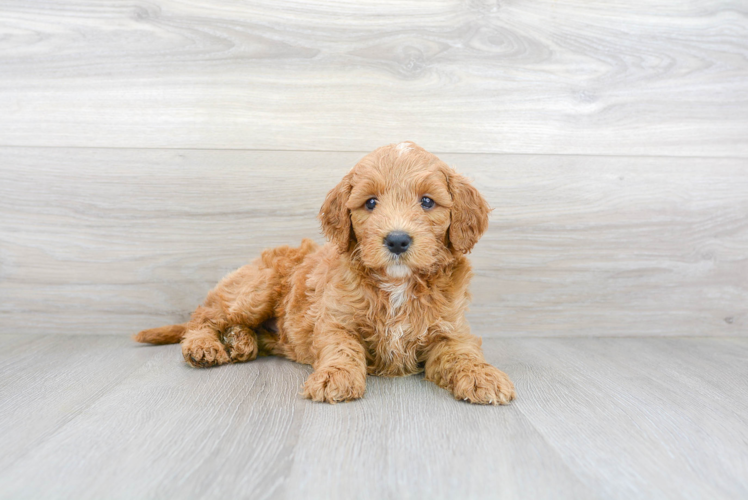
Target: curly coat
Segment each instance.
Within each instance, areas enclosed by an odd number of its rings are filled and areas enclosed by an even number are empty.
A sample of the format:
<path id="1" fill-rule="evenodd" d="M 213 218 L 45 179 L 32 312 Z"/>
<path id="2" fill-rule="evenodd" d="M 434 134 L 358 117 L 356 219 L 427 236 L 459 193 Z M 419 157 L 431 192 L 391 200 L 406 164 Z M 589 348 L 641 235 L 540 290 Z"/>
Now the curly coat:
<path id="1" fill-rule="evenodd" d="M 318 216 L 329 243 L 321 246 L 306 238 L 297 249 L 286 246 L 265 250 L 258 259 L 223 278 L 187 323 L 141 331 L 135 337 L 136 341 L 157 344 L 181 342 L 185 361 L 196 368 L 252 360 L 259 355 L 281 355 L 314 368 L 303 388 L 304 397 L 334 403 L 363 397 L 367 375 L 402 376 L 425 371 L 425 378 L 452 392 L 457 399 L 482 404 L 508 404 L 516 395 L 507 375 L 485 362 L 479 338 L 471 334 L 464 315 L 470 298 L 468 287 L 472 272 L 466 256 L 487 228 L 489 208 L 483 197 L 466 179 L 430 153 L 411 142 L 381 147 L 363 158 L 327 195 Z M 386 244 L 391 234 L 408 235 L 397 254 Z"/>

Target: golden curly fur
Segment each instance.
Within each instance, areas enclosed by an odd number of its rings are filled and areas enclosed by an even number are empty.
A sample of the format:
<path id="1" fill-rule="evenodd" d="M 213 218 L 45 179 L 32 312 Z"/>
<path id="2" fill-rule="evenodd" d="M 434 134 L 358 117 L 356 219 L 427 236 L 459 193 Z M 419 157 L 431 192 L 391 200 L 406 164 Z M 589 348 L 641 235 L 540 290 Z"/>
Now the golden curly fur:
<path id="1" fill-rule="evenodd" d="M 486 362 L 482 354 L 481 340 L 470 333 L 465 314 L 469 300 L 468 285 L 472 272 L 466 256 L 487 228 L 489 208 L 485 200 L 467 180 L 430 153 L 411 142 L 381 147 L 363 158 L 326 197 L 318 216 L 329 243 L 321 247 L 306 238 L 297 249 L 286 246 L 265 250 L 259 258 L 225 277 L 208 295 L 204 304 L 194 311 L 189 323 L 145 330 L 135 336 L 136 341 L 157 344 L 181 342 L 184 359 L 195 368 L 253 360 L 259 355 L 280 355 L 315 368 L 303 387 L 303 395 L 312 400 L 334 403 L 363 397 L 367 375 L 400 376 L 425 371 L 425 378 L 452 392 L 457 399 L 482 404 L 508 404 L 516 395 L 509 377 Z M 399 249 L 392 250 L 392 233 L 400 234 Z"/>

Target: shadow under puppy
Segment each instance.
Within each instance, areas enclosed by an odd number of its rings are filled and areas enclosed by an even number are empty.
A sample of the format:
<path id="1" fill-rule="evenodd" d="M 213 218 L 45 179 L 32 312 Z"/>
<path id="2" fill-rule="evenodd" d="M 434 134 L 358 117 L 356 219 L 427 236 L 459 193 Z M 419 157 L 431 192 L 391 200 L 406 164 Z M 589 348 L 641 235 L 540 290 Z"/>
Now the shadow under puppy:
<path id="1" fill-rule="evenodd" d="M 487 227 L 489 207 L 477 190 L 464 178 L 432 154 L 410 142 L 381 147 L 363 158 L 328 194 L 318 215 L 324 232 L 330 242 L 321 246 L 306 238 L 297 249 L 286 246 L 265 250 L 258 259 L 224 277 L 186 323 L 141 331 L 135 337 L 136 341 L 157 344 L 181 342 L 184 358 L 191 366 L 200 367 L 253 360 L 259 355 L 279 355 L 314 367 L 304 386 L 302 395 L 315 401 L 334 403 L 363 397 L 367 375 L 400 376 L 425 371 L 425 378 L 452 392 L 457 399 L 482 404 L 508 404 L 516 395 L 509 377 L 485 361 L 478 336 L 471 335 L 465 314 L 470 297 L 467 286 L 473 272 L 466 257 Z"/>

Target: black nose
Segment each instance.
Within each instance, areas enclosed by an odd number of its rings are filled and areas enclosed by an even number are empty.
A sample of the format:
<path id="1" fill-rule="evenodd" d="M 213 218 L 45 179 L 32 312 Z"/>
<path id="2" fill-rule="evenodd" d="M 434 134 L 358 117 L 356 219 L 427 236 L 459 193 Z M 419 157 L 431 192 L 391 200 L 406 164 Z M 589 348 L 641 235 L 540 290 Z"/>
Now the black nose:
<path id="1" fill-rule="evenodd" d="M 406 232 L 396 231 L 388 234 L 384 241 L 389 251 L 397 255 L 407 251 L 412 241 L 411 237 Z"/>

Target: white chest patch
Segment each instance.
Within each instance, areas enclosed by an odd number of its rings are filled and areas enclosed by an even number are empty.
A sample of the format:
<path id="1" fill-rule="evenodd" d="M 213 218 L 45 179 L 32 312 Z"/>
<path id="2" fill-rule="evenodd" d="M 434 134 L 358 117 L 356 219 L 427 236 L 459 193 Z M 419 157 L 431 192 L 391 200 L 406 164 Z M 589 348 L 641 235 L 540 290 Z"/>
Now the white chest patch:
<path id="1" fill-rule="evenodd" d="M 404 325 L 400 323 L 387 328 L 386 333 L 388 339 L 390 343 L 397 344 L 403 336 L 405 331 Z"/>
<path id="2" fill-rule="evenodd" d="M 389 293 L 391 309 L 391 313 L 395 313 L 410 297 L 407 280 L 400 283 L 390 283 L 386 282 L 381 284 L 381 288 Z"/>
<path id="3" fill-rule="evenodd" d="M 404 351 L 403 341 L 403 337 L 410 328 L 410 325 L 399 322 L 388 326 L 385 330 L 381 345 L 384 349 L 380 350 L 382 356 L 388 363 L 392 363 L 397 359 L 403 360 L 401 359 L 408 354 Z"/>
<path id="4" fill-rule="evenodd" d="M 380 289 L 388 294 L 389 302 L 384 323 L 379 331 L 380 335 L 376 349 L 379 356 L 388 366 L 384 372 L 391 375 L 401 373 L 411 373 L 416 365 L 415 357 L 416 353 L 412 337 L 413 332 L 409 317 L 407 317 L 408 310 L 403 308 L 413 297 L 411 288 L 412 280 L 400 278 L 390 280 L 381 278 L 378 285 Z M 407 275 L 410 275 L 410 270 L 405 266 L 399 266 L 408 269 Z M 392 276 L 389 271 L 387 276 Z"/>

